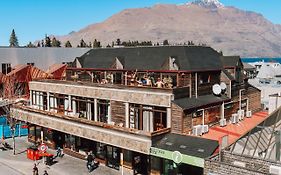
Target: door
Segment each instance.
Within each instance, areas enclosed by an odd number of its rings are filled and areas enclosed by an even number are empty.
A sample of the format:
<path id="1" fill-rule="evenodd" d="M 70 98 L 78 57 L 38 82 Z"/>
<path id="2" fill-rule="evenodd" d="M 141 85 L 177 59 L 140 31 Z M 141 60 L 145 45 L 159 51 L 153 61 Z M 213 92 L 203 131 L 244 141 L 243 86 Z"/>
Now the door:
<path id="1" fill-rule="evenodd" d="M 111 146 L 107 146 L 107 166 L 115 169 L 119 170 L 120 162 L 120 149 L 116 147 Z"/>

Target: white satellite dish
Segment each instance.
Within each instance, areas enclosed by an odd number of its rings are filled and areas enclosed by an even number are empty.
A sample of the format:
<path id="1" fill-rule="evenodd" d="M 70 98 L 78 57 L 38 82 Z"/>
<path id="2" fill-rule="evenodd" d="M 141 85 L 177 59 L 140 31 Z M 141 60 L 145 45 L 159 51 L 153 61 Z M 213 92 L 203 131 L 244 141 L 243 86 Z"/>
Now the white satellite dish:
<path id="1" fill-rule="evenodd" d="M 223 81 L 222 83 L 221 81 L 220 86 L 222 90 L 226 90 L 227 87 L 225 83 Z"/>
<path id="2" fill-rule="evenodd" d="M 222 91 L 221 86 L 218 84 L 214 84 L 216 85 L 213 85 L 212 89 L 214 94 L 216 95 L 220 95 Z"/>

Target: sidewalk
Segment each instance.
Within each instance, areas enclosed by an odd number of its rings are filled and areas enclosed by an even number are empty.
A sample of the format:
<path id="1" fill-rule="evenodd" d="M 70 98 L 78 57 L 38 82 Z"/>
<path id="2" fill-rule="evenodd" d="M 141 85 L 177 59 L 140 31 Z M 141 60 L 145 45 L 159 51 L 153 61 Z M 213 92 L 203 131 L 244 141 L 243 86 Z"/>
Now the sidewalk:
<path id="1" fill-rule="evenodd" d="M 42 160 L 37 161 L 39 171 L 39 175 L 43 174 L 44 170 L 48 170 L 47 171 L 49 175 L 87 175 L 91 174 L 100 175 L 117 175 L 122 174 L 118 171 L 110 168 L 103 165 L 101 165 L 96 169 L 93 172 L 89 173 L 86 167 L 86 162 L 82 160 L 66 155 L 62 158 L 56 158 L 57 163 L 56 163 L 51 166 L 46 166 Z M 2 172 L 7 175 L 13 174 L 18 175 L 28 175 L 32 174 L 33 166 L 35 162 L 26 158 L 26 148 L 30 146 L 31 144 L 27 142 L 27 137 L 21 137 L 16 139 L 16 155 L 13 155 L 13 150 L 4 151 L 0 151 L 0 175 Z M 12 146 L 13 144 L 12 139 L 6 139 L 6 142 Z M 48 152 L 55 154 L 55 150 L 48 150 Z M 129 175 L 129 172 L 124 172 L 124 175 Z M 4 173 L 3 171 L 10 171 Z M 12 173 L 8 173 L 11 171 Z"/>

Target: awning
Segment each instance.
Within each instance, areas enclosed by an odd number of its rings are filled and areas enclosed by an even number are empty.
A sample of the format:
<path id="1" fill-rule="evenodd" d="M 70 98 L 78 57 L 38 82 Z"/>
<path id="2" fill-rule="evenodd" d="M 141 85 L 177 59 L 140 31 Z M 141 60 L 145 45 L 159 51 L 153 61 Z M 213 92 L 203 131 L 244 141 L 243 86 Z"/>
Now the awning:
<path id="1" fill-rule="evenodd" d="M 187 97 L 185 98 L 175 99 L 174 102 L 176 104 L 184 110 L 190 109 L 194 109 L 199 108 L 206 107 L 219 104 L 223 102 L 230 101 L 230 99 L 224 95 L 220 96 L 210 95 L 206 95 L 202 96 L 198 96 L 197 98 L 193 97 L 191 98 Z"/>
<path id="2" fill-rule="evenodd" d="M 215 152 L 219 145 L 218 141 L 211 140 L 198 137 L 181 135 L 177 134 L 170 133 L 168 134 L 167 134 L 163 137 L 153 140 L 153 144 L 150 150 L 150 155 L 166 159 L 173 160 L 176 164 L 182 163 L 204 168 L 204 159 L 210 156 Z"/>

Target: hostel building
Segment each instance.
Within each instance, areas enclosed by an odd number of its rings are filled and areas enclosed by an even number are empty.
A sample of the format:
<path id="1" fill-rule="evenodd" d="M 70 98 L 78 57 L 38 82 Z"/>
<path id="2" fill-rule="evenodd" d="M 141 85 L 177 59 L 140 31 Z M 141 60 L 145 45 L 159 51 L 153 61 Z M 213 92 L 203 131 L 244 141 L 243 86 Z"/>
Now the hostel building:
<path id="1" fill-rule="evenodd" d="M 41 80 L 29 82 L 30 96 L 29 105 L 16 105 L 11 108 L 11 116 L 18 120 L 29 123 L 29 141 L 34 142 L 43 141 L 53 148 L 58 147 L 63 147 L 65 153 L 78 157 L 84 158 L 87 152 L 92 151 L 101 162 L 110 167 L 119 170 L 123 168 L 131 169 L 132 173 L 149 174 L 162 174 L 192 172 L 196 174 L 203 174 L 204 158 L 211 156 L 217 151 L 220 143 L 220 138 L 205 137 L 212 127 L 223 127 L 230 123 L 234 125 L 245 116 L 251 117 L 250 114 L 260 110 L 260 91 L 248 84 L 246 78 L 242 75 L 243 68 L 242 64 L 226 65 L 228 60 L 210 47 L 188 46 L 162 46 L 160 47 L 106 48 L 93 49 L 81 56 L 76 58 L 72 67 L 67 68 L 64 80 Z M 219 87 L 219 93 L 215 90 Z M 43 131 L 43 138 L 40 136 Z M 223 81 L 224 86 L 220 86 Z"/>

